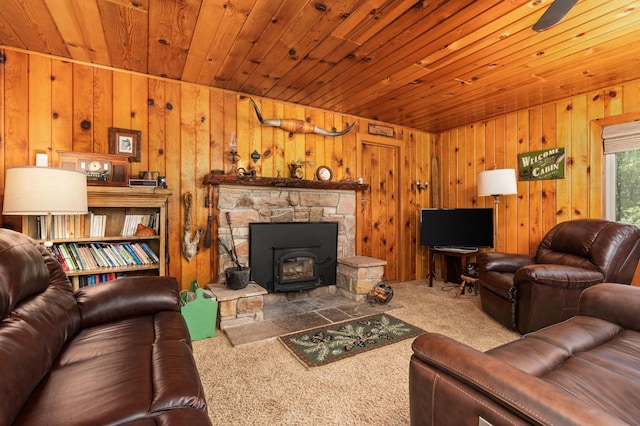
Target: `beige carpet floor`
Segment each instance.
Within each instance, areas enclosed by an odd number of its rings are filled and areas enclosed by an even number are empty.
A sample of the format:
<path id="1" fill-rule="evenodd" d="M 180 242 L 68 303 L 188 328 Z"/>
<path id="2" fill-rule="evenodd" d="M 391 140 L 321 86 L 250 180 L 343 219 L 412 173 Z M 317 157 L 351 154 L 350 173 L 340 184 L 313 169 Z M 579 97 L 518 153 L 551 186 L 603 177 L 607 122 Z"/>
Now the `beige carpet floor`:
<path id="1" fill-rule="evenodd" d="M 276 339 L 233 348 L 225 335 L 218 330 L 217 337 L 193 342 L 195 356 L 207 397 L 209 412 L 214 425 L 379 425 L 390 426 L 409 425 L 408 370 L 413 338 L 317 368 L 307 369 Z M 434 288 L 429 288 L 427 279 L 393 284 L 394 300 L 402 307 L 389 311 L 391 315 L 430 332 L 441 333 L 483 351 L 519 338 L 518 334 L 506 329 L 482 312 L 478 295 L 466 293 L 456 300 L 453 286 L 434 281 Z"/>

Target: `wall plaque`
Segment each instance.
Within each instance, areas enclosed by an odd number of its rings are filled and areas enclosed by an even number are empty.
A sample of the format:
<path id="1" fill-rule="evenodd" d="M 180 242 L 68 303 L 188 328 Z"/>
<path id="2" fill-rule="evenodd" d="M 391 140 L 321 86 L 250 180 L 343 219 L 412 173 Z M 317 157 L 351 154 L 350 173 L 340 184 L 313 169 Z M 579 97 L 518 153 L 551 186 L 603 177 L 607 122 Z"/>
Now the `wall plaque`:
<path id="1" fill-rule="evenodd" d="M 565 147 L 518 154 L 519 172 L 519 181 L 526 181 L 552 179 L 565 179 Z"/>

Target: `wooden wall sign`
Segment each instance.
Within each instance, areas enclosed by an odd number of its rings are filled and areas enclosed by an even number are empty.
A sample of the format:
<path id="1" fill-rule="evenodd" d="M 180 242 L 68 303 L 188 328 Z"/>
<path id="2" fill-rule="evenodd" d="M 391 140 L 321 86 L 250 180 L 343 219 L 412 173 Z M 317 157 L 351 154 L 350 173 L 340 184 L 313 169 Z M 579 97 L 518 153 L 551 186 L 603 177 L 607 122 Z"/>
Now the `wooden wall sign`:
<path id="1" fill-rule="evenodd" d="M 545 150 L 522 153 L 518 154 L 519 172 L 519 181 L 525 181 L 552 179 L 565 179 L 565 147 Z"/>
<path id="2" fill-rule="evenodd" d="M 395 131 L 394 127 L 389 126 L 385 126 L 372 123 L 368 123 L 368 133 L 373 135 L 377 135 L 389 137 L 395 137 Z"/>

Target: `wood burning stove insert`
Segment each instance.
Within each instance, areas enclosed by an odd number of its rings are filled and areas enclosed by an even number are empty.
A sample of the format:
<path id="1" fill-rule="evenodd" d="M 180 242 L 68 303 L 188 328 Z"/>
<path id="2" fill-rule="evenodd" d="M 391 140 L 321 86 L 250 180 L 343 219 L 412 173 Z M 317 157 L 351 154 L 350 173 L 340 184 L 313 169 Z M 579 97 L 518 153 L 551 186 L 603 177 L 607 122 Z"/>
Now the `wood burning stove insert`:
<path id="1" fill-rule="evenodd" d="M 337 253 L 337 236 L 338 224 L 334 222 L 308 222 L 304 223 L 249 223 L 249 260 L 251 271 L 251 279 L 268 290 L 270 293 L 306 290 L 326 285 L 333 285 L 336 281 Z"/>

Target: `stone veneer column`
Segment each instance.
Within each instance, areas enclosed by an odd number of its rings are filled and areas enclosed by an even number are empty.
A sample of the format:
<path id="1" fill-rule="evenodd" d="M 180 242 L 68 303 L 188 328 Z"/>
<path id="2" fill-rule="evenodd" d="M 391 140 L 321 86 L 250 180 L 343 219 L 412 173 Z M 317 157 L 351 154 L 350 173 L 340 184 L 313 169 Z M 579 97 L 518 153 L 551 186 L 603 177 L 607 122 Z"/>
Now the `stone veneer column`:
<path id="1" fill-rule="evenodd" d="M 364 256 L 355 256 L 338 259 L 337 272 L 337 287 L 341 290 L 341 294 L 349 299 L 359 301 L 364 299 L 369 291 L 371 290 L 382 281 L 384 274 L 384 267 L 387 263 L 387 261 Z"/>
<path id="2" fill-rule="evenodd" d="M 244 289 L 233 290 L 226 287 L 226 285 L 219 283 L 207 285 L 207 289 L 211 291 L 218 303 L 219 328 L 223 331 L 229 327 L 248 324 L 257 321 L 261 321 L 264 319 L 263 310 L 264 301 L 263 296 L 267 294 L 267 290 L 251 281 Z"/>
<path id="3" fill-rule="evenodd" d="M 226 212 L 230 213 L 234 239 L 238 257 L 241 263 L 248 266 L 249 248 L 249 222 L 324 222 L 333 221 L 338 222 L 338 259 L 355 255 L 355 229 L 356 225 L 355 212 L 356 195 L 354 190 L 338 190 L 264 187 L 229 185 L 219 185 L 217 189 L 218 225 L 218 235 L 231 248 L 230 230 L 225 217 Z M 224 282 L 224 269 L 233 266 L 228 255 L 220 249 L 218 282 Z"/>

